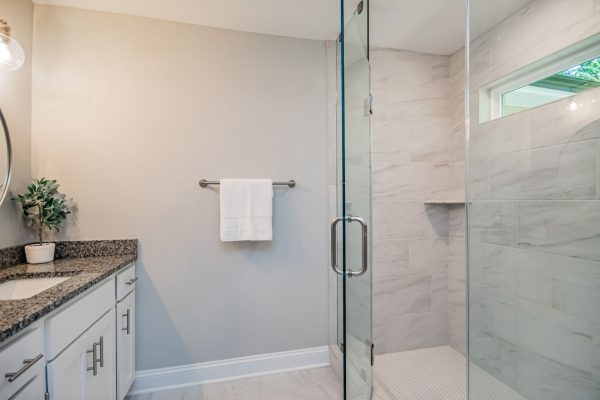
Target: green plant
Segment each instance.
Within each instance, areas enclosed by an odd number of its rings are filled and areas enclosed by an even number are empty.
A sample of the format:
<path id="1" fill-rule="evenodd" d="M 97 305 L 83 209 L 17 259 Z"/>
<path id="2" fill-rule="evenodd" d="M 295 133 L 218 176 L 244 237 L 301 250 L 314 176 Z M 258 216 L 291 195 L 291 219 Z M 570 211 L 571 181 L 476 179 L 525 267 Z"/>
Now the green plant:
<path id="1" fill-rule="evenodd" d="M 12 199 L 22 206 L 23 214 L 23 219 L 27 227 L 36 227 L 39 240 L 39 244 L 43 244 L 43 237 L 44 229 L 59 231 L 62 223 L 72 211 L 72 200 L 66 198 L 66 196 L 58 191 L 59 185 L 56 180 L 48 180 L 44 178 L 36 180 L 27 187 L 27 191 L 23 194 L 19 193 Z"/>

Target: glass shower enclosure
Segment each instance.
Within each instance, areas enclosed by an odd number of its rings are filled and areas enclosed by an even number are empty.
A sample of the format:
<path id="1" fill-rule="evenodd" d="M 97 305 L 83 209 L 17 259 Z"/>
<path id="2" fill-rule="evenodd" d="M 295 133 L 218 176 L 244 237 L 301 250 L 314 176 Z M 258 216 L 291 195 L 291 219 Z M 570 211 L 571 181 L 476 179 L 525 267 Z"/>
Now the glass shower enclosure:
<path id="1" fill-rule="evenodd" d="M 369 0 L 342 0 L 341 5 L 341 32 L 337 45 L 338 117 L 337 158 L 338 217 L 331 223 L 332 267 L 338 277 L 338 344 L 343 353 L 344 399 L 370 400 L 372 392 L 373 345 L 372 332 L 371 217 L 371 140 L 370 119 L 371 111 L 369 45 Z"/>
<path id="2" fill-rule="evenodd" d="M 493 3 L 486 0 L 470 0 L 470 131 L 468 135 L 469 265 L 469 391 L 471 400 L 600 400 L 600 43 L 600 10 L 597 0 L 544 0 L 524 1 L 517 12 L 484 31 L 478 28 L 493 12 Z"/>

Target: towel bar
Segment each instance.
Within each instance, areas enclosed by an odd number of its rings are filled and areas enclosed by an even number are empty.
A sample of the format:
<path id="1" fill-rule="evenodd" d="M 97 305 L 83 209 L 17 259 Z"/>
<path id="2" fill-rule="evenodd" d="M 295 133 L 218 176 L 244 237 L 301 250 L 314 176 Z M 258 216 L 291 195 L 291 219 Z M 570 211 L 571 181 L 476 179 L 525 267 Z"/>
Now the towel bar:
<path id="1" fill-rule="evenodd" d="M 218 181 L 209 181 L 205 179 L 201 179 L 199 182 L 199 186 L 203 188 L 205 188 L 209 186 L 210 185 L 218 185 L 221 183 Z M 293 188 L 297 185 L 296 184 L 295 180 L 290 180 L 286 182 L 273 182 L 274 187 L 275 186 L 288 186 L 289 188 Z"/>

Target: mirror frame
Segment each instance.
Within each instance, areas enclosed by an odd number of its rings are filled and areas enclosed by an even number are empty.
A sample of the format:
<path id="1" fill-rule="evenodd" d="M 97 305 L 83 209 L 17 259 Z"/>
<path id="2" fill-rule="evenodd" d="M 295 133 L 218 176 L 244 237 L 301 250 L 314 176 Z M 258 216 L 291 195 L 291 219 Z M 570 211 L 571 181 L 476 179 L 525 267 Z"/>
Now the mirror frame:
<path id="1" fill-rule="evenodd" d="M 7 172 L 3 182 L 1 182 L 2 186 L 0 190 L 0 207 L 7 196 L 8 191 L 12 173 L 12 148 L 10 135 L 7 123 L 3 113 L 0 108 L 0 120 L 4 133 L 4 137 L 6 142 L 7 152 Z"/>

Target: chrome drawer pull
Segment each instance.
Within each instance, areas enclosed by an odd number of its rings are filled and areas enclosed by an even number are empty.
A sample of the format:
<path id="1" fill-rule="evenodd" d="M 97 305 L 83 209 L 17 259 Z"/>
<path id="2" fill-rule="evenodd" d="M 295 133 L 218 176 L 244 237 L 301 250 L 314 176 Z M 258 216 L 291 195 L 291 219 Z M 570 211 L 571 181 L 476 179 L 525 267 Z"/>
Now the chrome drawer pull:
<path id="1" fill-rule="evenodd" d="M 39 354 L 39 355 L 32 359 L 25 359 L 22 364 L 25 364 L 21 369 L 16 372 L 12 373 L 6 373 L 5 376 L 9 380 L 7 381 L 12 382 L 17 379 L 36 363 L 38 361 L 43 358 L 43 354 Z"/>
<path id="2" fill-rule="evenodd" d="M 92 366 L 87 368 L 87 371 L 91 371 L 93 372 L 93 376 L 97 376 L 98 372 L 97 364 L 98 362 L 98 358 L 97 349 L 98 343 L 93 343 L 93 345 L 92 350 L 87 350 L 86 354 L 87 353 L 92 353 L 92 357 L 93 361 Z"/>
<path id="3" fill-rule="evenodd" d="M 122 328 L 122 331 L 126 331 L 127 335 L 131 334 L 130 333 L 130 315 L 131 317 L 130 309 L 127 309 L 127 312 L 121 316 L 126 318 L 126 327 Z"/>
<path id="4" fill-rule="evenodd" d="M 137 277 L 130 279 L 127 283 L 126 281 L 127 286 L 128 284 L 129 286 L 134 284 L 138 279 L 138 277 Z"/>
<path id="5" fill-rule="evenodd" d="M 103 336 L 100 336 L 100 338 L 98 344 L 98 345 L 100 349 L 100 355 L 98 361 L 100 365 L 100 367 L 104 367 L 104 341 Z"/>

